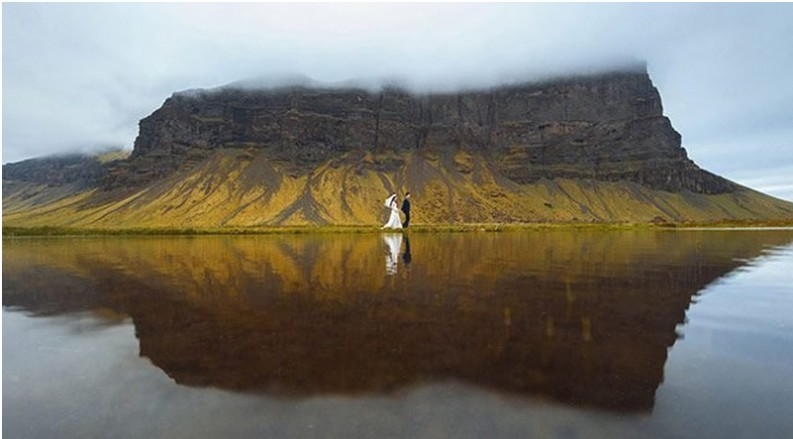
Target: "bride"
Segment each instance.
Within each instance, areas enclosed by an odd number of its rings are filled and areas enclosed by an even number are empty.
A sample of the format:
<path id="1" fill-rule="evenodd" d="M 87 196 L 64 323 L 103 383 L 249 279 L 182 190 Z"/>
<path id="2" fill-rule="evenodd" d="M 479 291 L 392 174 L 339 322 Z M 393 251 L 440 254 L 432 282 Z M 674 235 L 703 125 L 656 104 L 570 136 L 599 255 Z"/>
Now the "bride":
<path id="1" fill-rule="evenodd" d="M 390 216 L 388 221 L 382 228 L 402 229 L 401 217 L 400 217 L 396 199 L 396 194 L 392 193 L 390 197 L 385 201 L 385 206 L 390 209 Z"/>

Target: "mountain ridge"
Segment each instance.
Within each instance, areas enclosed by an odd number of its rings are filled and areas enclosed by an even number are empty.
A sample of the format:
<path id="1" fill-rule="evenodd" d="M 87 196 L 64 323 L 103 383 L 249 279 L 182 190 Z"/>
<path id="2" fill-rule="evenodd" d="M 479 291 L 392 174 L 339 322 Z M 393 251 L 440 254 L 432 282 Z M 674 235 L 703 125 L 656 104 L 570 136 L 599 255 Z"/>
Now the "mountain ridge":
<path id="1" fill-rule="evenodd" d="M 89 161 L 71 171 L 78 185 L 59 173 L 20 172 L 23 163 L 4 165 L 4 219 L 5 223 L 91 227 L 173 226 L 187 225 L 201 227 L 342 224 L 376 224 L 382 220 L 382 200 L 391 192 L 413 192 L 417 223 L 574 221 L 607 222 L 758 220 L 793 219 L 793 204 L 745 188 L 702 169 L 691 161 L 670 121 L 663 113 L 660 95 L 646 71 L 633 70 L 452 93 L 418 94 L 387 86 L 378 91 L 350 88 L 312 88 L 299 85 L 272 89 L 248 89 L 233 86 L 175 93 L 150 115 L 140 121 L 140 130 L 130 157 L 97 164 Z"/>

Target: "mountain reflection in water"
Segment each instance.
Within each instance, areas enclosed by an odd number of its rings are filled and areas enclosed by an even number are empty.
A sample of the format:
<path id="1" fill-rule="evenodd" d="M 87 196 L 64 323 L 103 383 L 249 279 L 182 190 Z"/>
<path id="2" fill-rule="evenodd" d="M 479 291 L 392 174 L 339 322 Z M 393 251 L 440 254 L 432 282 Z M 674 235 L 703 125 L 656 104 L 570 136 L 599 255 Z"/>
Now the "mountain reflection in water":
<path id="1" fill-rule="evenodd" d="M 627 232 L 543 231 L 506 233 L 252 236 L 49 239 L 3 240 L 3 305 L 42 316 L 92 310 L 112 322 L 118 312 L 131 316 L 140 345 L 140 353 L 180 384 L 283 395 L 388 393 L 415 384 L 452 379 L 515 395 L 538 396 L 568 403 L 618 410 L 645 411 L 653 407 L 656 389 L 662 381 L 665 361 L 694 295 L 706 285 L 763 253 L 764 246 L 789 244 L 791 233 L 687 232 L 631 231 Z"/>

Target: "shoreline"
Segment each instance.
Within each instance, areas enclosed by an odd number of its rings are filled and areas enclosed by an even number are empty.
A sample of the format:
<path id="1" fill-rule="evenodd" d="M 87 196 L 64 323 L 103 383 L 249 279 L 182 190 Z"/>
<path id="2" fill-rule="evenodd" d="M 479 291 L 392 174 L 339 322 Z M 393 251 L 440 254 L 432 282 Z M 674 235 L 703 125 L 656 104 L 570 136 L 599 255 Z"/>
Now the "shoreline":
<path id="1" fill-rule="evenodd" d="M 400 229 L 382 229 L 378 226 L 344 225 L 320 226 L 271 226 L 249 227 L 220 227 L 216 228 L 204 227 L 171 228 L 163 227 L 95 228 L 48 226 L 25 227 L 11 226 L 2 226 L 2 237 L 45 236 L 171 236 L 302 234 L 355 234 L 378 233 L 446 233 L 497 232 L 527 230 L 654 230 L 658 231 L 671 230 L 793 230 L 793 219 L 784 221 L 741 221 L 698 223 L 693 222 L 656 224 L 652 223 L 476 223 L 454 224 L 412 224 L 408 230 Z"/>

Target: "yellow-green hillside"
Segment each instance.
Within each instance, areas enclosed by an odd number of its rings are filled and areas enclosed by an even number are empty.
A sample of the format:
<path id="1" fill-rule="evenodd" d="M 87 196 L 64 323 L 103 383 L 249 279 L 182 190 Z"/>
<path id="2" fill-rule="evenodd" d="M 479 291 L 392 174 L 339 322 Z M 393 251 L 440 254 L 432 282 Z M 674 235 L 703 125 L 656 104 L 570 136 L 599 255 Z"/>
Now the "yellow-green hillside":
<path id="1" fill-rule="evenodd" d="M 675 193 L 652 189 L 627 181 L 610 182 L 584 179 L 543 179 L 531 184 L 518 184 L 506 178 L 493 168 L 485 156 L 461 151 L 447 153 L 414 151 L 397 154 L 349 153 L 320 164 L 304 175 L 291 175 L 288 164 L 269 160 L 266 154 L 229 148 L 218 150 L 202 161 L 182 168 L 167 177 L 133 191 L 104 193 L 94 187 L 79 191 L 30 183 L 4 182 L 3 222 L 5 226 L 20 227 L 54 226 L 98 228 L 179 227 L 207 228 L 306 225 L 377 225 L 385 219 L 384 199 L 393 191 L 401 195 L 408 191 L 412 192 L 413 222 L 420 224 L 540 222 L 714 222 L 722 220 L 751 220 L 775 218 L 793 218 L 793 205 L 749 189 L 715 195 L 702 194 L 685 191 Z M 396 171 L 377 170 L 379 164 L 396 160 L 403 163 Z"/>

